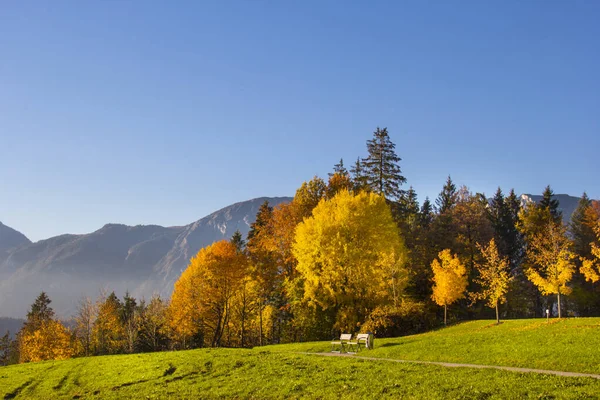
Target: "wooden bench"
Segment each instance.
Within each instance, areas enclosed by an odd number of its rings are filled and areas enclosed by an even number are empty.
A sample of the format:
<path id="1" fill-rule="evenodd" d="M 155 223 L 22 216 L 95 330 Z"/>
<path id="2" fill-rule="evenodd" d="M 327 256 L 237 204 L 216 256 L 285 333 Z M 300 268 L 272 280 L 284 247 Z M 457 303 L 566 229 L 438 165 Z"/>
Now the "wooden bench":
<path id="1" fill-rule="evenodd" d="M 350 342 L 352 338 L 352 334 L 341 334 L 339 340 L 333 341 L 331 343 L 332 348 L 331 352 L 337 352 L 341 353 L 345 351 L 345 346 Z M 339 346 L 339 350 L 335 350 L 337 346 Z"/>
<path id="2" fill-rule="evenodd" d="M 358 334 L 356 338 L 356 343 L 357 351 L 360 351 L 361 344 L 364 348 L 365 349 L 369 349 L 371 346 L 369 342 L 369 334 L 363 333 L 365 334 Z"/>

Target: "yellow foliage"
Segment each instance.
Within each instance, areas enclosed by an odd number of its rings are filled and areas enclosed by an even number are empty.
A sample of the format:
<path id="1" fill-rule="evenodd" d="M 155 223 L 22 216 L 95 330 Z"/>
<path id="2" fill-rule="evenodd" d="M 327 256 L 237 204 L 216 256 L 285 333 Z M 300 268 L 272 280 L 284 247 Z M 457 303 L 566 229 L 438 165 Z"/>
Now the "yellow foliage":
<path id="1" fill-rule="evenodd" d="M 467 285 L 467 280 L 466 269 L 457 256 L 452 254 L 449 249 L 445 249 L 438 254 L 439 259 L 434 259 L 431 266 L 434 275 L 433 278 L 434 284 L 432 298 L 435 303 L 441 306 L 446 306 L 451 304 L 460 299 L 464 298 Z"/>
<path id="2" fill-rule="evenodd" d="M 529 239 L 527 251 L 527 256 L 533 265 L 525 271 L 529 280 L 537 286 L 542 294 L 548 295 L 553 294 L 562 294 L 566 295 L 570 294 L 572 290 L 568 285 L 571 280 L 575 270 L 574 259 L 576 258 L 575 254 L 570 251 L 571 242 L 567 239 L 564 226 L 561 224 L 549 223 L 543 231 L 534 235 Z"/>
<path id="3" fill-rule="evenodd" d="M 99 300 L 97 307 L 97 316 L 92 329 L 93 344 L 99 354 L 116 354 L 123 351 L 126 343 L 125 338 L 125 331 L 120 319 L 120 303 L 113 291 L 107 298 Z"/>
<path id="4" fill-rule="evenodd" d="M 193 336 L 201 332 L 208 335 L 205 339 L 206 343 L 213 346 L 219 346 L 224 329 L 228 324 L 231 312 L 230 307 L 233 298 L 240 286 L 246 270 L 246 260 L 244 255 L 237 251 L 236 247 L 230 242 L 223 240 L 201 249 L 197 255 L 191 259 L 190 264 L 175 284 L 170 306 L 170 326 L 176 336 L 185 346 L 187 341 Z"/>
<path id="5" fill-rule="evenodd" d="M 594 283 L 600 280 L 600 246 L 595 243 L 591 243 L 591 252 L 595 259 L 594 260 L 590 260 L 583 258 L 581 259 L 582 263 L 582 267 L 580 268 L 580 272 L 584 275 L 586 280 Z M 600 242 L 600 220 L 595 227 L 595 231 L 597 236 L 597 241 Z"/>
<path id="6" fill-rule="evenodd" d="M 53 320 L 41 322 L 38 329 L 31 331 L 24 330 L 19 336 L 19 342 L 20 362 L 34 362 L 48 360 L 61 360 L 70 358 L 73 354 L 73 350 L 71 346 L 70 335 L 68 331 L 60 322 Z"/>
<path id="7" fill-rule="evenodd" d="M 504 303 L 506 299 L 505 296 L 508 291 L 509 284 L 512 279 L 508 272 L 509 262 L 506 257 L 501 257 L 499 253 L 494 239 L 492 239 L 487 246 L 477 245 L 482 254 L 484 262 L 475 266 L 479 274 L 479 278 L 474 281 L 482 286 L 482 291 L 473 295 L 474 299 L 479 299 L 486 300 L 489 307 L 497 309 L 498 304 Z"/>
<path id="8" fill-rule="evenodd" d="M 361 193 L 354 195 L 346 190 L 341 190 L 334 198 L 321 200 L 314 209 L 312 215 L 297 226 L 293 252 L 298 262 L 297 270 L 303 280 L 304 298 L 311 306 L 319 306 L 325 310 L 331 308 L 337 309 L 337 327 L 350 329 L 348 315 L 352 315 L 357 322 L 361 322 L 375 306 L 391 299 L 402 292 L 407 279 L 407 273 L 403 267 L 406 251 L 384 197 L 373 193 Z"/>

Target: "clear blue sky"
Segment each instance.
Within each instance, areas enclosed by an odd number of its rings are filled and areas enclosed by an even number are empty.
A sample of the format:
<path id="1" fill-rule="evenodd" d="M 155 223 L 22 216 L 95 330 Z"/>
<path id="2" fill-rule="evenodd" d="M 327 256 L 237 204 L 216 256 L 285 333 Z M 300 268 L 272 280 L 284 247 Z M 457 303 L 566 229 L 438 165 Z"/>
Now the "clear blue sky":
<path id="1" fill-rule="evenodd" d="M 600 147 L 600 1 L 391 1 L 387 2 L 281 1 L 7 1 L 0 5 L 0 220 L 36 240 L 63 233 L 88 233 L 107 223 L 185 225 L 231 203 L 256 197 L 292 195 L 301 182 L 316 175 L 325 176 L 342 156 L 349 164 L 365 153 L 365 143 L 377 126 L 387 126 L 401 158 L 403 172 L 420 197 L 436 197 L 449 173 L 457 184 L 491 195 L 498 186 L 522 193 L 539 193 L 550 183 L 556 193 L 581 194 L 585 189 L 591 197 L 600 198 L 598 155 Z"/>

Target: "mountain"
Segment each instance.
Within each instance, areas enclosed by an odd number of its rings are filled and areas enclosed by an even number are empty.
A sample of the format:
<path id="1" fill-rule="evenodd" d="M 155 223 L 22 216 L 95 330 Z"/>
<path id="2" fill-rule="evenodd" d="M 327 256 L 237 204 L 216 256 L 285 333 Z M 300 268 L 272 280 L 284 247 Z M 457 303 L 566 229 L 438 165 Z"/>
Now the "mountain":
<path id="1" fill-rule="evenodd" d="M 66 234 L 33 243 L 26 239 L 19 241 L 12 240 L 6 244 L 0 240 L 0 248 L 7 248 L 4 258 L 0 258 L 0 316 L 22 318 L 39 293 L 45 290 L 52 301 L 52 305 L 59 316 L 66 317 L 75 313 L 78 301 L 85 296 L 96 298 L 103 291 L 114 291 L 121 296 L 127 291 L 137 298 L 150 298 L 155 292 L 166 297 L 170 296 L 174 283 L 188 264 L 190 258 L 202 248 L 216 241 L 229 238 L 237 229 L 246 236 L 261 204 L 266 200 L 272 206 L 291 201 L 288 197 L 268 198 L 263 197 L 231 205 L 188 225 L 179 227 L 165 227 L 154 225 L 127 226 L 120 224 L 108 224 L 93 233 L 81 235 Z"/>
<path id="2" fill-rule="evenodd" d="M 0 222 L 0 263 L 9 256 L 10 251 L 25 245 L 31 244 L 31 242 L 26 236 L 12 228 L 5 225 Z"/>
<path id="3" fill-rule="evenodd" d="M 581 198 L 564 194 L 555 194 L 553 198 L 559 200 L 559 209 L 562 211 L 564 224 L 568 224 L 570 222 L 571 216 L 575 210 Z M 525 205 L 532 202 L 538 203 L 542 200 L 543 196 L 540 195 L 522 194 L 520 198 L 521 198 L 521 204 Z"/>
<path id="4" fill-rule="evenodd" d="M 8 318 L 0 317 L 0 338 L 8 332 L 11 339 L 14 339 L 17 333 L 21 328 L 25 321 L 21 319 Z"/>

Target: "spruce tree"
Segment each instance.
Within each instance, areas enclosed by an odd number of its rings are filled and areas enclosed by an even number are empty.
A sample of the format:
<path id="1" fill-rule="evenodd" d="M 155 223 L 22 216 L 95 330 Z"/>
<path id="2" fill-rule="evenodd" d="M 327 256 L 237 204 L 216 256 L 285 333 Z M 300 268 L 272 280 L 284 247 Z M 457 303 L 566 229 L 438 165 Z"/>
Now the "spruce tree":
<path id="1" fill-rule="evenodd" d="M 390 139 L 386 128 L 381 129 L 377 127 L 372 139 L 367 141 L 368 157 L 362 160 L 362 166 L 366 180 L 366 185 L 376 192 L 381 194 L 389 200 L 399 200 L 404 192 L 399 187 L 406 182 L 406 178 L 401 174 L 399 163 L 402 159 L 395 154 L 395 145 Z"/>
<path id="2" fill-rule="evenodd" d="M 357 158 L 356 162 L 350 171 L 352 179 L 354 190 L 357 192 L 367 189 L 367 186 L 365 172 L 362 164 L 360 158 Z"/>
<path id="3" fill-rule="evenodd" d="M 569 229 L 573 242 L 575 252 L 582 257 L 591 258 L 590 243 L 594 242 L 596 238 L 595 232 L 593 231 L 592 227 L 585 223 L 586 219 L 586 210 L 591 206 L 592 202 L 585 192 L 584 192 L 576 208 L 571 217 L 571 221 L 569 225 Z"/>
<path id="4" fill-rule="evenodd" d="M 265 229 L 272 217 L 273 209 L 269 204 L 269 203 L 266 199 L 261 205 L 257 213 L 255 222 L 251 223 L 249 232 L 247 236 L 248 244 L 250 245 L 259 238 L 258 236 L 261 230 Z"/>
<path id="5" fill-rule="evenodd" d="M 433 207 L 428 197 L 426 197 L 422 205 L 420 210 L 419 217 L 421 227 L 426 228 L 430 226 L 433 221 Z"/>
<path id="6" fill-rule="evenodd" d="M 340 159 L 339 163 L 334 165 L 334 172 L 332 173 L 328 173 L 328 176 L 331 177 L 335 174 L 337 174 L 341 175 L 345 177 L 349 177 L 349 173 L 347 169 L 345 167 L 343 161 L 343 159 Z"/>
<path id="7" fill-rule="evenodd" d="M 0 366 L 5 366 L 9 364 L 10 355 L 11 347 L 11 341 L 10 336 L 8 330 L 5 335 L 1 337 L 0 338 Z"/>
<path id="8" fill-rule="evenodd" d="M 246 244 L 240 231 L 236 230 L 232 236 L 230 240 L 230 241 L 236 248 L 238 252 L 242 252 L 244 249 Z"/>
<path id="9" fill-rule="evenodd" d="M 455 185 L 449 175 L 445 184 L 436 201 L 436 207 L 438 214 L 444 214 L 448 211 L 452 209 L 457 203 L 458 199 L 458 193 Z"/>
<path id="10" fill-rule="evenodd" d="M 32 332 L 40 328 L 41 325 L 50 321 L 53 319 L 55 314 L 53 310 L 50 306 L 51 301 L 45 292 L 41 292 L 32 305 L 30 310 L 27 314 L 27 319 L 22 329 L 28 332 Z"/>
<path id="11" fill-rule="evenodd" d="M 505 205 L 502 224 L 503 228 L 503 239 L 505 248 L 504 249 L 505 253 L 503 255 L 508 257 L 511 267 L 513 270 L 521 264 L 524 254 L 524 240 L 522 235 L 517 228 L 517 225 L 521 208 L 521 204 L 513 189 L 511 189 L 510 193 L 504 200 Z"/>
<path id="12" fill-rule="evenodd" d="M 550 185 L 548 185 L 543 192 L 542 199 L 539 204 L 543 208 L 548 208 L 552 217 L 554 222 L 558 223 L 562 221 L 562 213 L 559 208 L 559 201 L 554 198 L 554 193 L 550 187 Z"/>

